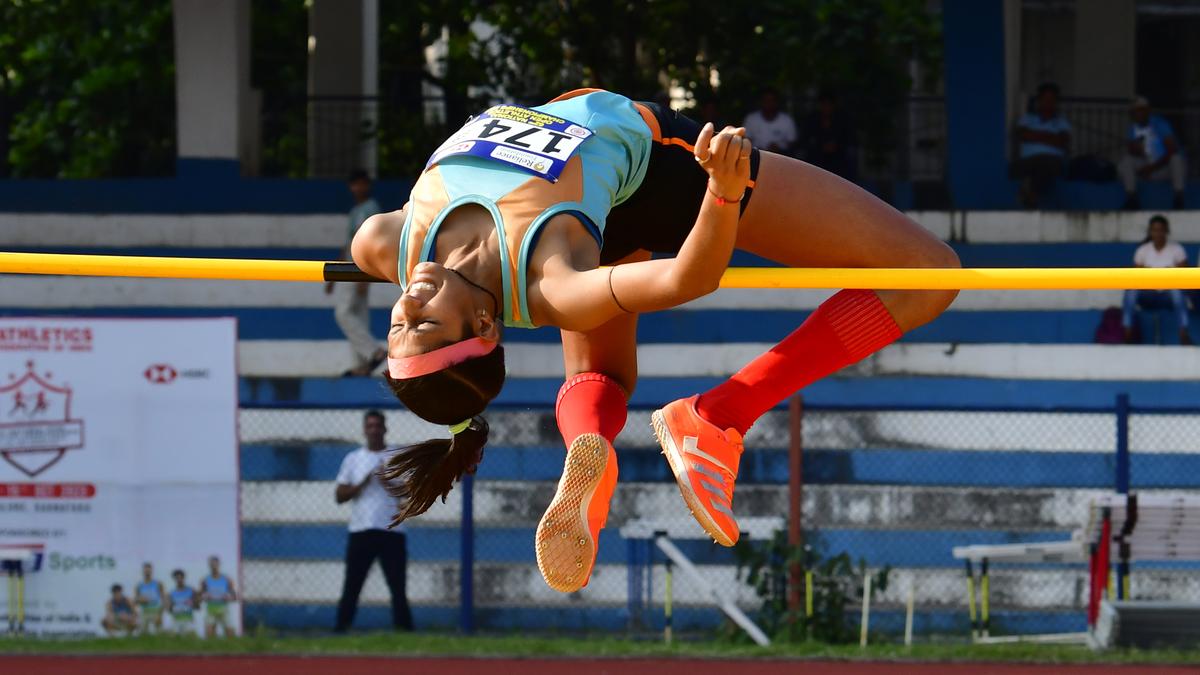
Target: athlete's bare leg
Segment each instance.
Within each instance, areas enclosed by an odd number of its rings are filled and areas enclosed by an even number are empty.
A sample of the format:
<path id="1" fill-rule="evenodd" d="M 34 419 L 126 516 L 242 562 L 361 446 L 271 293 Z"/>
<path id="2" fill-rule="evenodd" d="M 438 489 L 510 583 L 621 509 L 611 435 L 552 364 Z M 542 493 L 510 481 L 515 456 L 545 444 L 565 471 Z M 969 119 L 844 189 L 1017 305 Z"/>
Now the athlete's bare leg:
<path id="1" fill-rule="evenodd" d="M 737 247 L 790 267 L 959 267 L 958 257 L 950 248 L 928 231 L 898 211 L 852 183 L 805 162 L 764 151 L 751 200 L 739 223 Z M 878 295 L 901 328 L 908 331 L 928 322 L 940 314 L 955 298 L 957 291 L 879 291 Z"/>
<path id="2" fill-rule="evenodd" d="M 616 318 L 589 332 L 561 331 L 566 375 L 567 380 L 577 374 L 588 372 L 601 373 L 615 380 L 625 391 L 626 395 L 631 395 L 636 385 L 637 377 L 637 349 L 636 340 L 637 314 L 627 314 Z M 652 255 L 646 251 L 639 251 L 615 263 L 620 264 L 648 260 Z"/>

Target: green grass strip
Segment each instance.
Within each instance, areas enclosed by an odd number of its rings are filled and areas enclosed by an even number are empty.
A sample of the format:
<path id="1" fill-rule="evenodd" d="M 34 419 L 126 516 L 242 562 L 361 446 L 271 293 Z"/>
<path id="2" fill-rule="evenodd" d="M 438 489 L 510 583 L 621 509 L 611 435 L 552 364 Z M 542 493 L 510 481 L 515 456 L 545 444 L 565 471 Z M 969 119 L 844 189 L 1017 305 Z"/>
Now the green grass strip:
<path id="1" fill-rule="evenodd" d="M 669 646 L 653 640 L 620 639 L 608 635 L 592 637 L 535 637 L 498 635 L 470 636 L 436 633 L 401 634 L 373 633 L 345 636 L 282 636 L 260 633 L 227 640 L 202 640 L 197 638 L 166 636 L 95 639 L 0 639 L 0 654 L 95 655 L 160 654 L 234 655 L 247 654 L 379 656 L 560 657 L 588 658 L 605 657 L 777 658 L 859 660 L 1036 662 L 1041 663 L 1102 663 L 1179 664 L 1200 663 L 1200 650 L 1114 650 L 1096 652 L 1081 646 L 1032 644 L 978 645 L 956 643 L 904 646 L 883 644 L 861 649 L 855 645 L 829 645 L 817 643 L 777 644 L 767 648 L 723 641 L 681 641 Z"/>

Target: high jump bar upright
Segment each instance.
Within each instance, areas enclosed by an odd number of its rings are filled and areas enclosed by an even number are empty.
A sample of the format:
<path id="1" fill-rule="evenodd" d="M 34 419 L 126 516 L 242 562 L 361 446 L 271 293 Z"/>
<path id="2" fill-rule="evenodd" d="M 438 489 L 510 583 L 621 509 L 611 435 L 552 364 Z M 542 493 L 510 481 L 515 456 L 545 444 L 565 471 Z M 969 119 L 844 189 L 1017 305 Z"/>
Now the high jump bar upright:
<path id="1" fill-rule="evenodd" d="M 721 288 L 839 289 L 844 288 L 932 290 L 952 289 L 975 290 L 1180 289 L 1200 289 L 1200 268 L 980 268 L 956 269 L 840 268 L 729 268 L 721 280 Z M 124 256 L 0 252 L 0 273 L 84 276 L 293 281 L 357 281 L 386 282 L 361 272 L 352 262 Z"/>

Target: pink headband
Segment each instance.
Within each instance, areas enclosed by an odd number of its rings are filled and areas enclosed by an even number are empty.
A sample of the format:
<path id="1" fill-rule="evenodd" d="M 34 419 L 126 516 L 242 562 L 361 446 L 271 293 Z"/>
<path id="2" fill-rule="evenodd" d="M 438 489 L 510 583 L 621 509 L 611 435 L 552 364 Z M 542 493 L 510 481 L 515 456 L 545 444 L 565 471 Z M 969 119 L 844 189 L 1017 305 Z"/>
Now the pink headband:
<path id="1" fill-rule="evenodd" d="M 470 359 L 486 355 L 493 351 L 498 343 L 478 337 L 474 337 L 422 354 L 401 358 L 388 357 L 388 369 L 391 377 L 398 380 L 418 377 L 439 371 Z"/>

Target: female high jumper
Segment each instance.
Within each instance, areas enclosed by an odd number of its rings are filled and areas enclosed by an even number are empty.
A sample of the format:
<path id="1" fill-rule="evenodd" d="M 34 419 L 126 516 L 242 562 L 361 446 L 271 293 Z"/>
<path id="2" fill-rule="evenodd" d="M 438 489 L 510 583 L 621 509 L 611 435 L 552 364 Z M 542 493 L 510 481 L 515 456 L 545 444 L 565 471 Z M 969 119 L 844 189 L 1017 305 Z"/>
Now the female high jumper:
<path id="1" fill-rule="evenodd" d="M 577 591 L 589 580 L 618 473 L 613 441 L 626 422 L 627 400 L 637 381 L 636 324 L 638 315 L 680 305 L 714 291 L 735 247 L 791 267 L 958 267 L 955 253 L 916 223 L 851 183 L 801 161 L 752 148 L 742 129 L 702 127 L 669 109 L 600 90 L 576 90 L 538 107 L 498 106 L 470 120 L 434 153 L 402 210 L 369 218 L 353 239 L 352 256 L 362 270 L 398 283 L 404 291 L 392 309 L 387 382 L 406 407 L 427 421 L 450 425 L 451 439 L 427 441 L 397 455 L 384 471 L 404 497 L 396 522 L 423 512 L 480 462 L 489 427 L 480 415 L 501 389 L 505 376 L 500 326 L 561 328 L 566 374 L 554 411 L 568 453 L 558 489 L 538 527 L 535 540 L 538 566 L 550 587 L 563 592 Z M 670 403 L 652 415 L 653 427 L 691 513 L 714 541 L 732 547 L 739 535 L 732 502 L 744 434 L 760 415 L 805 386 L 865 357 L 936 317 L 950 304 L 957 292 L 842 290 L 824 302 L 790 336 L 709 391 Z M 673 259 L 650 259 L 653 252 L 674 254 Z"/>

